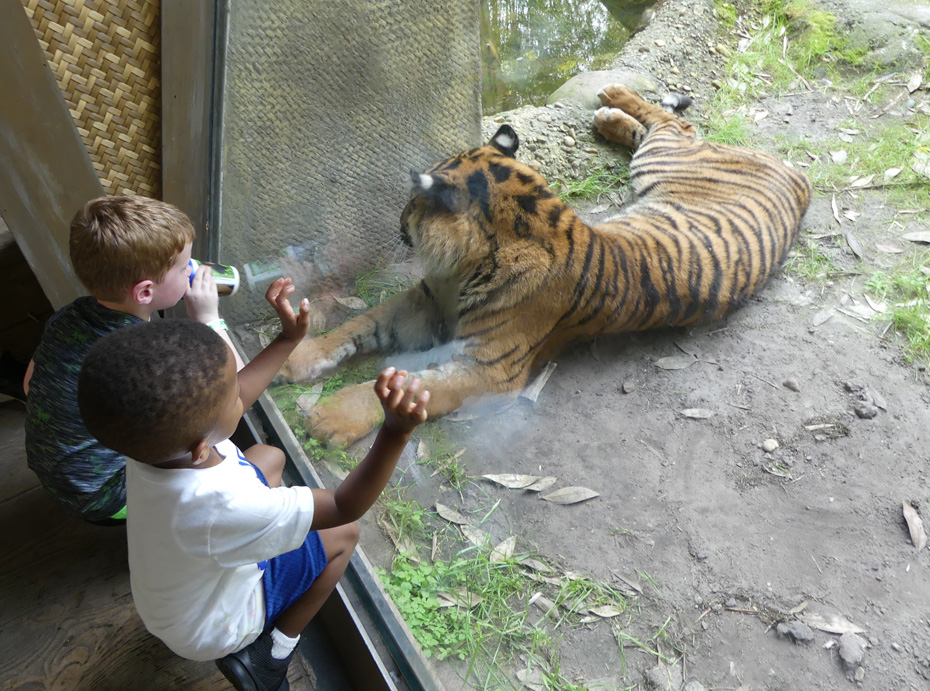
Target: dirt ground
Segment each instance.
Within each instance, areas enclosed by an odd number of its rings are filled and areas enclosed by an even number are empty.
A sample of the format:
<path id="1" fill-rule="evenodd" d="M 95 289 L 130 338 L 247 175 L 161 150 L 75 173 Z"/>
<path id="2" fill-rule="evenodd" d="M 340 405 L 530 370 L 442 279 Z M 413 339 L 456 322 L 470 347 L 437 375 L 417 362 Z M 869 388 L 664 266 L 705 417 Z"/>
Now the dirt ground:
<path id="1" fill-rule="evenodd" d="M 930 689 L 930 553 L 914 548 L 901 512 L 903 500 L 926 512 L 930 505 L 930 378 L 925 367 L 907 360 L 880 320 L 863 318 L 865 276 L 898 260 L 876 249 L 877 243 L 914 251 L 899 235 L 928 228 L 887 203 L 881 189 L 837 190 L 837 210 L 859 212 L 855 221 L 835 217 L 830 195 L 816 195 L 801 232 L 828 247 L 843 273 L 826 282 L 806 282 L 789 271 L 779 272 L 759 297 L 723 321 L 697 328 L 601 339 L 563 354 L 535 404 L 523 399 L 503 414 L 440 423 L 467 448 L 462 460 L 467 474 L 516 473 L 558 477 L 556 486 L 583 486 L 600 493 L 588 502 L 558 507 L 529 492 L 510 490 L 480 481 L 466 482 L 461 491 L 427 480 L 410 491 L 425 507 L 440 502 L 474 516 L 501 502 L 482 527 L 496 542 L 516 535 L 518 548 L 532 548 L 569 571 L 585 574 L 633 595 L 634 607 L 621 623 L 626 633 L 659 649 L 664 659 L 629 645 L 621 657 L 612 621 L 562 628 L 561 674 L 581 688 L 812 690 L 854 687 L 879 690 Z M 697 118 L 719 56 L 706 47 L 718 41 L 710 4 L 688 0 L 667 0 L 646 29 L 637 34 L 617 64 L 636 67 L 668 87 L 662 65 L 687 63 L 674 82 L 694 84 Z M 883 106 L 869 103 L 851 114 L 841 93 L 834 99 L 827 83 L 801 93 L 766 97 L 759 106 L 774 114 L 756 125 L 761 142 L 788 127 L 815 142 L 854 117 L 866 124 Z M 886 2 L 882 10 L 898 18 L 880 26 L 930 28 L 930 4 Z M 363 545 L 375 562 L 388 567 L 394 549 L 371 520 L 364 526 Z M 867 26 L 868 4 L 831 2 L 828 8 L 851 25 Z M 927 83 L 901 101 L 901 108 L 926 107 Z M 454 665 L 436 665 L 450 690 L 464 685 Z M 693 359 L 685 369 L 665 370 L 656 361 L 671 356 Z M 852 228 L 861 246 L 858 259 L 841 235 Z M 709 25 L 693 26 L 687 19 L 697 4 Z M 411 449 L 405 460 L 408 482 L 419 473 Z M 698 420 L 681 414 L 690 408 L 704 411 Z"/>

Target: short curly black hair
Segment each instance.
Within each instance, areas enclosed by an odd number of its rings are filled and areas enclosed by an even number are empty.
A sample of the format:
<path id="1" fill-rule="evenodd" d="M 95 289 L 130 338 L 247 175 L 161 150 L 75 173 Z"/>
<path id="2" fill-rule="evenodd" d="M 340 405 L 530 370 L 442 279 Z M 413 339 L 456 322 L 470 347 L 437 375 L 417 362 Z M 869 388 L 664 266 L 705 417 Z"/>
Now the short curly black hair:
<path id="1" fill-rule="evenodd" d="M 225 381 L 225 370 L 232 355 L 224 341 L 208 326 L 189 320 L 160 320 L 130 326 L 110 333 L 93 345 L 83 363 L 78 382 L 78 404 L 86 427 L 102 444 L 140 462 L 158 463 L 188 449 L 194 443 L 208 434 L 219 413 L 218 407 L 228 393 Z"/>

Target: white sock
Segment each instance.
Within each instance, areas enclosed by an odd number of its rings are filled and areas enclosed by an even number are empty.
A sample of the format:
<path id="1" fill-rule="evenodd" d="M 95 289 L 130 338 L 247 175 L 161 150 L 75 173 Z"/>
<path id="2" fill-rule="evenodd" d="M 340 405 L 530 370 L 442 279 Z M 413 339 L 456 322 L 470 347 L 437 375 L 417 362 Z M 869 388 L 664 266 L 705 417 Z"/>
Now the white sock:
<path id="1" fill-rule="evenodd" d="M 287 636 L 274 627 L 271 632 L 272 645 L 271 656 L 276 659 L 285 659 L 294 649 L 297 645 L 300 637 L 299 636 L 292 638 Z"/>

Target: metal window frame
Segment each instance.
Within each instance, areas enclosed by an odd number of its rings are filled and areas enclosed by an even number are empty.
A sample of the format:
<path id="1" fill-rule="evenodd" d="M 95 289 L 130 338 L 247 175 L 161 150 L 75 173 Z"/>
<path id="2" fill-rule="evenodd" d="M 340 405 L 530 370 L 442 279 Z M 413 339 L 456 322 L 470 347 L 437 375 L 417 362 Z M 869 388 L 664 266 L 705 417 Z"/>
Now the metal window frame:
<path id="1" fill-rule="evenodd" d="M 222 203 L 221 156 L 225 70 L 230 0 L 161 0 L 162 61 L 163 198 L 188 213 L 198 233 L 193 249 L 194 256 L 213 261 L 218 260 L 220 207 Z M 443 686 L 432 671 L 406 624 L 381 587 L 370 563 L 360 547 L 351 559 L 344 578 L 318 616 L 337 656 L 343 657 L 343 671 L 357 689 L 378 690 L 442 691 Z M 268 395 L 264 394 L 248 416 L 257 416 L 259 423 L 245 424 L 245 434 L 254 442 L 262 439 L 262 431 L 286 454 L 288 474 L 295 481 L 315 488 L 324 486 L 282 415 Z M 306 655 L 316 671 L 312 654 Z M 321 679 L 321 688 L 331 688 Z"/>

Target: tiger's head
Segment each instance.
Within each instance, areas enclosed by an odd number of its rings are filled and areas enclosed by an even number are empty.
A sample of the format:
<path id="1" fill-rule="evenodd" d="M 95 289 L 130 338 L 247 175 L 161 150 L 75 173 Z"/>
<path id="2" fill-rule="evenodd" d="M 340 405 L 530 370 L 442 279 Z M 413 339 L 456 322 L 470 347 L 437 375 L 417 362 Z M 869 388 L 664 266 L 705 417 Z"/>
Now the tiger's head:
<path id="1" fill-rule="evenodd" d="M 547 262 L 548 239 L 567 207 L 548 187 L 544 178 L 531 168 L 513 158 L 519 146 L 518 134 L 508 125 L 502 125 L 485 146 L 467 151 L 434 165 L 424 172 L 410 171 L 413 185 L 410 199 L 401 216 L 401 237 L 424 261 L 427 272 L 446 276 L 473 272 L 478 267 L 490 264 L 497 275 L 525 273 L 530 263 Z"/>

